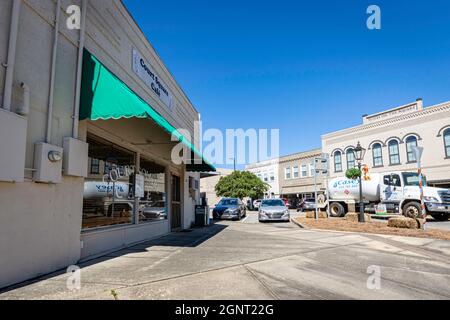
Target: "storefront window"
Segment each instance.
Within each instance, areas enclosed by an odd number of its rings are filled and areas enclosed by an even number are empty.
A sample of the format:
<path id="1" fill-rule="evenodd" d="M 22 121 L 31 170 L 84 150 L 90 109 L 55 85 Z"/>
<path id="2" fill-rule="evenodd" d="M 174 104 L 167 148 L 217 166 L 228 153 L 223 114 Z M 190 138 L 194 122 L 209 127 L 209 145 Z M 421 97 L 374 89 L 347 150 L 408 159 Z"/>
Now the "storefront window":
<path id="1" fill-rule="evenodd" d="M 137 176 L 136 191 L 137 196 L 139 196 L 139 223 L 162 220 L 167 219 L 166 187 L 166 180 L 165 169 L 166 168 L 141 157 L 140 164 L 140 169 Z"/>
<path id="2" fill-rule="evenodd" d="M 132 184 L 130 178 L 135 166 L 135 154 L 132 152 L 120 147 L 100 138 L 92 136 L 88 136 L 87 142 L 89 143 L 89 155 L 92 170 L 93 158 L 98 162 L 98 173 L 92 173 L 85 179 L 84 188 L 82 226 L 83 229 L 88 229 L 100 227 L 133 223 L 133 218 L 134 198 Z"/>

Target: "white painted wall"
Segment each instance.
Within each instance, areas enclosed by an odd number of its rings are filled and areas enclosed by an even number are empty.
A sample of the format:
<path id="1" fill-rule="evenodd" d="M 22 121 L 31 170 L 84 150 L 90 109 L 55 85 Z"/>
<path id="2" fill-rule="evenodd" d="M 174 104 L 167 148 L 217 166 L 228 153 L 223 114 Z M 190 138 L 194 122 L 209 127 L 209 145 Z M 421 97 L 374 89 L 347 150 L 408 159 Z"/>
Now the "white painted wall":
<path id="1" fill-rule="evenodd" d="M 279 180 L 279 159 L 269 160 L 247 165 L 245 170 L 253 173 L 256 175 L 261 175 L 261 180 L 267 183 L 271 187 L 267 192 L 269 196 L 273 193 L 274 197 L 278 197 L 280 195 Z M 271 174 L 274 176 L 274 180 L 272 182 L 270 179 Z M 268 181 L 264 181 L 264 177 L 266 174 L 268 178 Z"/>

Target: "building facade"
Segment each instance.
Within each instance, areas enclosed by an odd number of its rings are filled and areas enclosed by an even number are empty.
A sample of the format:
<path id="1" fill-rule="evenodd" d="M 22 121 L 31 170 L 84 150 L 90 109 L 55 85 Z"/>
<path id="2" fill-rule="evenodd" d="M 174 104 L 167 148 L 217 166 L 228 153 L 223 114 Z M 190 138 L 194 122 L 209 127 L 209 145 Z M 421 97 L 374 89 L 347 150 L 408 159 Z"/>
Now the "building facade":
<path id="1" fill-rule="evenodd" d="M 0 253 L 1 259 L 0 288 L 60 269 L 97 256 L 177 230 L 191 227 L 195 219 L 194 210 L 200 195 L 199 185 L 200 171 L 214 171 L 213 167 L 202 159 L 187 164 L 173 159 L 173 147 L 184 157 L 191 153 L 200 157 L 194 141 L 182 136 L 178 128 L 184 128 L 193 138 L 194 124 L 200 116 L 120 0 L 6 0 L 0 2 L 0 61 L 7 62 L 0 70 L 0 201 Z M 70 5 L 77 5 L 81 10 L 80 28 L 68 28 L 70 15 L 65 12 Z"/>
<path id="2" fill-rule="evenodd" d="M 277 198 L 280 196 L 279 179 L 279 159 L 267 160 L 245 166 L 245 170 L 253 173 L 258 176 L 259 179 L 269 185 L 269 190 L 265 193 L 264 198 Z"/>
<path id="3" fill-rule="evenodd" d="M 423 171 L 427 178 L 429 185 L 450 188 L 450 102 L 447 102 L 424 108 L 422 98 L 414 102 L 375 114 L 363 116 L 363 123 L 358 126 L 323 135 L 322 140 L 322 151 L 330 155 L 330 173 L 332 177 L 344 175 L 346 170 L 356 165 L 354 149 L 359 141 L 367 151 L 362 162 L 370 168 L 370 172 L 377 172 L 413 170 L 417 170 L 417 162 L 412 148 L 417 145 L 423 147 L 422 163 Z"/>
<path id="4" fill-rule="evenodd" d="M 217 168 L 217 174 L 201 178 L 201 182 L 200 187 L 201 197 L 205 199 L 209 207 L 213 207 L 218 204 L 222 197 L 216 195 L 215 187 L 222 176 L 223 177 L 230 175 L 234 171 L 231 169 Z"/>
<path id="5" fill-rule="evenodd" d="M 292 208 L 296 208 L 301 199 L 310 198 L 315 198 L 315 189 L 317 189 L 318 194 L 323 194 L 324 183 L 323 185 L 324 176 L 320 174 L 317 175 L 316 180 L 316 188 L 314 182 L 314 159 L 322 156 L 321 148 L 308 151 L 280 157 L 279 162 L 280 192 L 280 197 L 288 199 Z"/>

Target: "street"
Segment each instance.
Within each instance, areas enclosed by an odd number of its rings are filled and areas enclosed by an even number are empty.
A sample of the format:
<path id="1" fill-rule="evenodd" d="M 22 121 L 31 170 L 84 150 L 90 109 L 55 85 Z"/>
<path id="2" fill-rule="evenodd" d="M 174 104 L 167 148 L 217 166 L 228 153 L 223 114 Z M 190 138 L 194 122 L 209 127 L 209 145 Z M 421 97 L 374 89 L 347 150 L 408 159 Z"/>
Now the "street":
<path id="1" fill-rule="evenodd" d="M 118 299 L 344 299 L 450 299 L 450 241 L 371 235 L 337 232 L 304 230 L 291 223 L 257 223 L 256 213 L 250 212 L 245 221 L 222 221 L 208 227 L 172 234 L 81 264 L 81 290 L 69 291 L 66 286 L 68 275 L 63 272 L 53 274 L 0 293 L 0 299 L 113 299 L 112 289 Z"/>

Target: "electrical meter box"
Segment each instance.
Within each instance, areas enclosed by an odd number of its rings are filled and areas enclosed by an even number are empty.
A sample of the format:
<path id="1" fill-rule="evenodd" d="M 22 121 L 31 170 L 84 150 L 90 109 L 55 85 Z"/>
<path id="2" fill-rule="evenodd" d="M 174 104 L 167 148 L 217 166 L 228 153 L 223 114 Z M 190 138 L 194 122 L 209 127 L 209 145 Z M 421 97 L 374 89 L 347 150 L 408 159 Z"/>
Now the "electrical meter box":
<path id="1" fill-rule="evenodd" d="M 0 108 L 0 181 L 7 182 L 24 182 L 25 161 L 25 157 L 27 137 L 27 119 L 12 112 Z"/>
<path id="2" fill-rule="evenodd" d="M 62 165 L 63 149 L 60 147 L 41 142 L 35 144 L 34 155 L 34 168 L 35 170 L 33 178 L 34 182 L 49 183 L 60 183 L 62 179 Z"/>
<path id="3" fill-rule="evenodd" d="M 64 152 L 63 161 L 64 175 L 79 177 L 87 177 L 88 167 L 88 145 L 86 142 L 70 137 L 65 137 L 63 143 Z"/>

